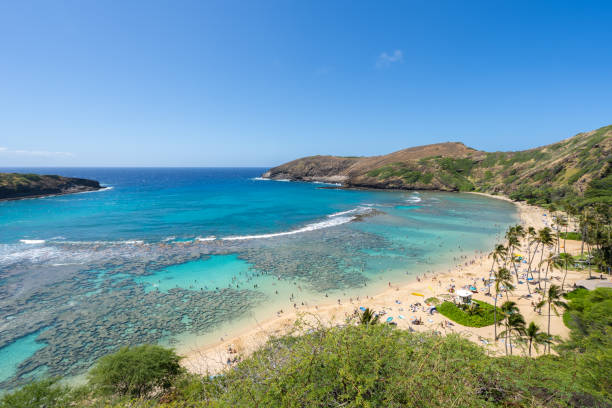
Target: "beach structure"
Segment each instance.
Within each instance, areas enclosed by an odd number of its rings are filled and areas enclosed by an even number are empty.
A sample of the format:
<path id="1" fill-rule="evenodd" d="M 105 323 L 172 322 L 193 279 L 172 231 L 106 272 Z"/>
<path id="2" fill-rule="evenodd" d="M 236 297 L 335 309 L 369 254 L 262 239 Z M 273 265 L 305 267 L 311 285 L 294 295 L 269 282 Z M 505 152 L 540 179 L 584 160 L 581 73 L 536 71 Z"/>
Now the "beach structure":
<path id="1" fill-rule="evenodd" d="M 612 288 L 612 282 L 606 281 L 608 280 L 598 279 L 587 279 L 583 280 L 580 280 L 576 282 L 576 286 L 584 288 L 589 290 L 593 290 L 597 288 L 603 287 Z"/>
<path id="2" fill-rule="evenodd" d="M 456 299 L 456 303 L 461 304 L 469 305 L 471 303 L 472 299 L 472 292 L 471 292 L 467 290 L 461 289 L 457 291 Z"/>

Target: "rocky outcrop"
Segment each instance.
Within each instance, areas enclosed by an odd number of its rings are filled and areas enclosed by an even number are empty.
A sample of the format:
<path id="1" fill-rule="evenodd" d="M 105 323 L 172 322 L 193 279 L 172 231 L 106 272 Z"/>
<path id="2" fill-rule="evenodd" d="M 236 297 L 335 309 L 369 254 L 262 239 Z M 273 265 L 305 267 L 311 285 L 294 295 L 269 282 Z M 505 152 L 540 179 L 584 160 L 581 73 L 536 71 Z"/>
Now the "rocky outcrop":
<path id="1" fill-rule="evenodd" d="M 361 159 L 359 158 L 352 158 L 332 156 L 312 156 L 293 161 L 274 168 L 263 174 L 261 177 L 278 180 L 307 181 L 316 181 L 336 183 L 342 183 L 347 181 L 347 170 Z"/>
<path id="2" fill-rule="evenodd" d="M 0 200 L 10 200 L 27 198 L 42 197 L 52 195 L 59 195 L 98 190 L 102 188 L 98 181 L 79 178 L 72 178 L 53 175 L 21 174 L 19 173 L 0 173 Z"/>

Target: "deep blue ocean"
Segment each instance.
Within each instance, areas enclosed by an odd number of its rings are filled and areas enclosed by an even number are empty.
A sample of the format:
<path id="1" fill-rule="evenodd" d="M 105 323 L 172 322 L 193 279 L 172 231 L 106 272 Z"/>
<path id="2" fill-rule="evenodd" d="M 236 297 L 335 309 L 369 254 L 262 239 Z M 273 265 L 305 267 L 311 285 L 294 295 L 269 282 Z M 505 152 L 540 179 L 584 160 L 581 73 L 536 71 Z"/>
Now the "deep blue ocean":
<path id="1" fill-rule="evenodd" d="M 180 347 L 185 336 L 203 336 L 255 317 L 268 317 L 277 309 L 298 302 L 313 302 L 329 294 L 364 293 L 389 280 L 401 280 L 452 263 L 452 257 L 462 252 L 488 250 L 507 225 L 516 222 L 516 211 L 511 203 L 470 194 L 356 190 L 344 190 L 332 185 L 260 180 L 264 168 L 21 168 L 1 170 L 91 178 L 108 187 L 102 191 L 26 200 L 0 202 L 0 389 L 13 388 L 33 376 L 52 375 L 72 376 L 84 373 L 96 359 L 124 345 L 154 342 Z"/>

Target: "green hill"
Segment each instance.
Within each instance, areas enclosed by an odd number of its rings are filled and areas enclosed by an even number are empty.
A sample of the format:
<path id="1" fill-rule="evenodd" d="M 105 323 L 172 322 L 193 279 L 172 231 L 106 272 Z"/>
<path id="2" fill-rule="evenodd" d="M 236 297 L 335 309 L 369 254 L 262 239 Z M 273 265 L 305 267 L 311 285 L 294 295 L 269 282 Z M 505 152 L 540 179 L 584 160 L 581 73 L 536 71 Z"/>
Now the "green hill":
<path id="1" fill-rule="evenodd" d="M 565 200 L 580 205 L 591 202 L 612 202 L 612 182 L 611 173 L 612 151 L 612 125 L 580 134 L 553 144 L 523 151 L 511 152 L 484 152 L 467 147 L 461 143 L 443 143 L 406 149 L 383 156 L 360 157 L 313 156 L 296 160 L 271 169 L 262 176 L 267 178 L 312 181 L 339 182 L 347 187 L 457 191 L 473 191 L 507 195 L 516 200 L 525 200 L 535 204 L 543 204 Z"/>
<path id="2" fill-rule="evenodd" d="M 101 186 L 97 181 L 79 178 L 72 178 L 53 175 L 24 174 L 16 173 L 0 173 L 0 200 L 20 199 L 25 198 L 39 197 L 51 195 L 67 194 L 79 192 L 100 190 Z"/>

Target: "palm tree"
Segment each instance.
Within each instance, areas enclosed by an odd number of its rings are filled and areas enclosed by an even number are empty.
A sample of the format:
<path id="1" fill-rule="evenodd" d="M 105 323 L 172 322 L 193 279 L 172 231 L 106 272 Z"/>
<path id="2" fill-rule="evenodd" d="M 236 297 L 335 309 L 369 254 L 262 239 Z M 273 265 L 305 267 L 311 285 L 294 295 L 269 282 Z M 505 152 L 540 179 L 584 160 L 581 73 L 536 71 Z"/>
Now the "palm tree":
<path id="1" fill-rule="evenodd" d="M 527 234 L 529 235 L 528 246 L 528 263 L 527 274 L 530 275 L 533 280 L 533 273 L 531 267 L 536 254 L 540 243 L 539 240 L 538 233 L 535 228 L 529 227 Z M 535 243 L 536 245 L 532 255 L 531 251 L 531 246 Z"/>
<path id="2" fill-rule="evenodd" d="M 531 226 L 527 228 L 526 234 L 528 238 L 528 261 L 530 266 L 531 264 L 531 247 L 534 242 L 536 242 L 535 239 L 537 237 L 537 233 L 535 228 Z M 537 246 L 536 249 L 537 251 Z"/>
<path id="3" fill-rule="evenodd" d="M 496 263 L 499 265 L 500 260 L 505 259 L 507 253 L 507 249 L 504 245 L 500 244 L 498 244 L 491 253 L 489 253 L 488 257 L 493 259 L 493 262 L 490 270 L 489 277 L 489 285 L 490 283 L 492 273 L 494 273 L 494 267 Z M 490 294 L 491 293 L 490 284 L 488 288 L 488 293 Z"/>
<path id="4" fill-rule="evenodd" d="M 547 344 L 551 342 L 547 334 L 541 331 L 539 326 L 534 322 L 530 322 L 529 326 L 526 329 L 524 334 L 528 343 L 529 355 L 531 358 L 532 352 L 532 346 L 538 352 L 538 344 Z"/>
<path id="5" fill-rule="evenodd" d="M 501 268 L 498 272 L 496 278 L 496 283 L 502 286 L 505 292 L 507 300 L 509 300 L 509 293 L 513 291 L 515 287 L 512 282 L 512 276 L 510 272 L 507 268 Z"/>
<path id="6" fill-rule="evenodd" d="M 513 331 L 517 331 L 520 333 L 524 329 L 525 323 L 524 319 L 520 313 L 516 302 L 511 301 L 507 301 L 502 304 L 501 309 L 504 313 L 505 317 L 504 321 L 505 321 L 506 330 L 501 333 L 500 332 L 500 336 L 504 335 L 506 339 L 505 343 L 506 355 L 508 355 L 508 346 L 510 346 L 510 354 L 512 354 L 511 334 Z"/>
<path id="7" fill-rule="evenodd" d="M 507 268 L 503 267 L 497 271 L 495 278 L 495 282 L 494 286 L 495 288 L 494 311 L 494 326 L 495 338 L 497 341 L 497 307 L 496 307 L 499 294 L 502 288 L 505 288 L 507 294 L 509 290 L 514 289 L 511 282 L 511 275 Z"/>
<path id="8" fill-rule="evenodd" d="M 557 253 L 560 253 L 560 236 L 562 232 L 562 227 L 567 227 L 568 224 L 566 219 L 562 214 L 558 214 L 555 221 L 556 225 L 556 230 L 557 230 L 556 234 L 557 240 Z M 565 237 L 564 239 L 564 248 L 565 246 Z M 566 231 L 567 233 L 567 228 Z"/>
<path id="9" fill-rule="evenodd" d="M 555 205 L 554 204 L 550 204 L 548 208 L 551 216 L 550 218 L 551 224 L 552 227 L 552 223 L 555 222 L 556 224 L 556 215 L 557 209 Z"/>
<path id="10" fill-rule="evenodd" d="M 495 265 L 497 264 L 499 265 L 500 260 L 505 259 L 505 258 L 507 254 L 507 248 L 502 244 L 497 244 L 492 252 L 489 253 L 487 257 L 492 258 L 492 265 L 490 270 L 490 274 L 494 269 Z"/>
<path id="11" fill-rule="evenodd" d="M 550 270 L 551 276 L 551 280 L 552 278 L 552 274 L 555 268 L 559 267 L 560 265 L 558 256 L 551 252 L 551 253 L 548 254 L 547 258 L 542 261 L 540 265 L 541 269 L 542 265 L 546 265 L 546 270 L 544 279 L 545 283 L 544 289 L 544 293 L 546 293 L 546 288 L 548 280 L 548 273 Z"/>
<path id="12" fill-rule="evenodd" d="M 562 293 L 559 286 L 552 284 L 549 288 L 545 301 L 548 305 L 548 323 L 547 336 L 550 341 L 551 338 L 550 333 L 551 313 L 551 309 L 555 314 L 557 316 L 559 316 L 559 308 L 567 308 L 567 304 L 561 300 Z M 548 345 L 548 351 L 550 354 L 550 342 Z"/>
<path id="13" fill-rule="evenodd" d="M 524 236 L 524 228 L 520 225 L 517 225 L 510 227 L 506 233 L 506 238 L 508 241 L 507 249 L 508 248 L 506 259 L 506 264 L 509 257 L 514 268 L 516 277 L 518 283 L 518 273 L 513 253 L 515 248 L 520 248 L 520 244 L 519 237 Z"/>
<path id="14" fill-rule="evenodd" d="M 538 241 L 541 245 L 541 250 L 540 265 L 542 264 L 544 249 L 547 245 L 549 247 L 552 245 L 553 241 L 550 228 L 546 227 L 538 231 Z M 541 267 L 538 267 L 538 286 L 541 290 Z"/>
<path id="15" fill-rule="evenodd" d="M 369 325 L 374 325 L 378 323 L 380 316 L 381 315 L 376 314 L 374 311 L 369 308 L 366 308 L 362 313 L 360 316 L 359 320 L 360 324 L 368 326 Z"/>
<path id="16" fill-rule="evenodd" d="M 517 339 L 521 339 L 525 332 L 525 327 L 526 323 L 524 317 L 519 312 L 515 312 L 509 316 L 508 321 L 509 337 L 510 355 L 514 354 L 513 353 L 512 338 L 512 333 L 516 333 Z"/>
<path id="17" fill-rule="evenodd" d="M 568 271 L 568 265 L 573 263 L 574 261 L 574 257 L 570 254 L 565 252 L 559 254 L 558 259 L 559 263 L 564 266 L 565 271 L 564 276 L 562 281 L 561 290 L 562 292 L 564 289 L 564 282 L 565 282 Z"/>

